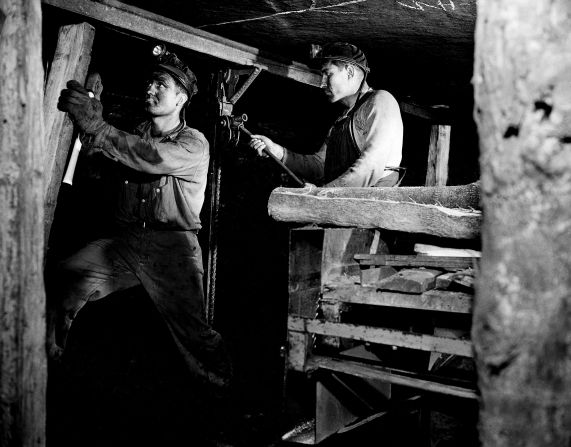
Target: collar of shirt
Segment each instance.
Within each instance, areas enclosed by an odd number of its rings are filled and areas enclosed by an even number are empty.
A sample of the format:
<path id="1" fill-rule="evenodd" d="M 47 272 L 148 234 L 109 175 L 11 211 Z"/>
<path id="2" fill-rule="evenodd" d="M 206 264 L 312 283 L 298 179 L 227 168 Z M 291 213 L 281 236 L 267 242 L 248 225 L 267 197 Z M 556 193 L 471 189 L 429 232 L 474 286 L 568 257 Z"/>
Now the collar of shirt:
<path id="1" fill-rule="evenodd" d="M 160 138 L 161 142 L 172 140 L 176 138 L 181 131 L 185 128 L 186 124 L 185 120 L 181 120 L 178 126 L 177 126 L 169 132 Z M 157 137 L 152 137 L 151 132 L 151 121 L 145 121 L 136 127 L 136 132 L 141 136 L 145 135 L 154 138 L 159 138 Z"/>

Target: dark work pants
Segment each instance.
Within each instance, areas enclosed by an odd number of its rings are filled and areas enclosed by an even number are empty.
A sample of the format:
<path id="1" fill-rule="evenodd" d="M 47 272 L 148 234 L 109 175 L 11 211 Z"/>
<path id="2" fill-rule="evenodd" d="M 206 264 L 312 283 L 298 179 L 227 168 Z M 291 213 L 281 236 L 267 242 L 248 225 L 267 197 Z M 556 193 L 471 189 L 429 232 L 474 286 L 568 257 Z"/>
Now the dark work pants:
<path id="1" fill-rule="evenodd" d="M 126 231 L 119 237 L 93 241 L 60 264 L 58 273 L 59 293 L 62 298 L 56 324 L 56 340 L 61 347 L 64 343 L 73 320 L 86 303 L 100 299 L 112 293 L 141 284 L 148 294 L 166 323 L 185 362 L 194 376 L 217 387 L 227 387 L 231 373 L 230 361 L 220 335 L 208 325 L 205 318 L 202 257 L 196 234 L 188 231 L 157 231 L 136 228 Z"/>

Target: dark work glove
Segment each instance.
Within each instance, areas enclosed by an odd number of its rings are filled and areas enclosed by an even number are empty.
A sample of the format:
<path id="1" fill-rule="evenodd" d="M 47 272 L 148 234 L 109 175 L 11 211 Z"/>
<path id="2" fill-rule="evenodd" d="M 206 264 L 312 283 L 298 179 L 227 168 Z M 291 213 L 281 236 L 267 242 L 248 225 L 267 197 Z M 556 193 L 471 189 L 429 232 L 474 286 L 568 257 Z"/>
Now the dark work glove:
<path id="1" fill-rule="evenodd" d="M 101 102 L 95 98 L 89 97 L 89 91 L 82 86 L 79 82 L 72 80 L 67 82 L 67 89 L 62 90 L 58 102 L 57 107 L 60 111 L 67 112 L 72 120 L 84 134 L 96 134 L 105 123 L 102 117 L 102 112 L 103 108 Z"/>

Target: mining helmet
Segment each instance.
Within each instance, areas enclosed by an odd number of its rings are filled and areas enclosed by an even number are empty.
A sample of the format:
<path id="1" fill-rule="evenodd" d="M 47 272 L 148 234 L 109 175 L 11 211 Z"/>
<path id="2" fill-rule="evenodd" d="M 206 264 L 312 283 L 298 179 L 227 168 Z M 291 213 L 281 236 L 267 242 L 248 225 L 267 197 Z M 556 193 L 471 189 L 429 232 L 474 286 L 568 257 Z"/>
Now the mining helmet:
<path id="1" fill-rule="evenodd" d="M 162 71 L 166 72 L 173 77 L 173 79 L 183 87 L 188 95 L 189 99 L 198 91 L 197 84 L 197 80 L 194 74 L 174 53 L 167 51 L 165 45 L 159 44 L 154 47 L 153 51 L 153 55 L 157 58 L 155 66 L 153 67 L 155 71 Z"/>
<path id="2" fill-rule="evenodd" d="M 322 63 L 333 60 L 350 63 L 356 65 L 363 70 L 366 74 L 370 72 L 367 60 L 364 53 L 359 48 L 352 44 L 344 42 L 333 42 L 325 45 L 319 50 L 313 60 L 318 63 Z"/>

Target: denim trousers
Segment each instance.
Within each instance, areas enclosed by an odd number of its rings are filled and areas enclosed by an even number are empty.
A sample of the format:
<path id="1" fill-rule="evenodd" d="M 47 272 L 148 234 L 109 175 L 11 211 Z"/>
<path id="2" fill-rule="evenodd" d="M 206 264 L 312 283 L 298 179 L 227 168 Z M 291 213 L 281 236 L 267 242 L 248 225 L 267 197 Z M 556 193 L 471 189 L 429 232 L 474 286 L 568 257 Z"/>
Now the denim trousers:
<path id="1" fill-rule="evenodd" d="M 75 317 L 86 303 L 100 299 L 112 293 L 138 285 L 143 286 L 165 322 L 186 364 L 193 375 L 202 381 L 218 387 L 227 387 L 231 376 L 230 360 L 221 336 L 207 324 L 205 312 L 202 256 L 196 233 L 191 231 L 159 231 L 142 228 L 128 228 L 117 237 L 95 240 L 59 264 L 57 281 L 60 306 L 57 313 L 56 332 L 56 342 L 63 348 L 67 334 Z"/>

